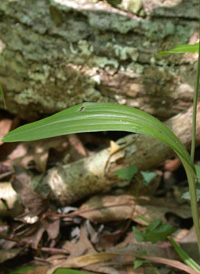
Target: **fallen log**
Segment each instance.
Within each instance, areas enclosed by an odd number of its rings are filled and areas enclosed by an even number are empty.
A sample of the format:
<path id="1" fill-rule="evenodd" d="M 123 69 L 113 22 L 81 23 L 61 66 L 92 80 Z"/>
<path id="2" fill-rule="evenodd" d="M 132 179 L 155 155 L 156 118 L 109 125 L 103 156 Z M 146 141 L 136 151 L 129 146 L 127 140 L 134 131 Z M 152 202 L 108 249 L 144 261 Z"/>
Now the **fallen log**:
<path id="1" fill-rule="evenodd" d="M 170 49 L 178 45 L 197 42 L 199 23 L 198 4 L 196 0 L 184 1 L 136 0 L 111 1 L 115 6 L 110 5 L 108 1 L 74 0 L 36 0 L 16 1 L 0 0 L 0 79 L 6 98 L 8 109 L 14 113 L 25 119 L 34 120 L 39 117 L 46 116 L 82 102 L 113 102 L 139 108 L 155 116 L 164 121 L 181 112 L 186 110 L 192 105 L 193 91 L 195 76 L 194 72 L 197 55 L 193 54 L 161 56 L 155 55 L 160 51 Z M 0 107 L 4 106 L 0 96 Z"/>
<path id="2" fill-rule="evenodd" d="M 174 153 L 168 146 L 154 138 L 148 136 L 136 134 L 131 134 L 118 140 L 117 144 L 122 148 L 110 156 L 110 148 L 106 148 L 92 156 L 79 160 L 78 161 L 50 169 L 47 174 L 35 177 L 30 181 L 30 186 L 38 193 L 45 197 L 47 197 L 58 205 L 63 206 L 71 204 L 81 199 L 92 195 L 96 193 L 109 190 L 114 186 L 120 183 L 124 183 L 124 181 L 120 181 L 115 175 L 115 171 L 126 166 L 135 165 L 141 170 L 147 170 L 155 167 L 159 165 L 164 161 L 174 155 Z M 179 114 L 168 120 L 165 123 L 183 143 L 188 148 L 191 142 L 192 134 L 192 107 L 186 113 Z M 198 104 L 197 119 L 197 132 L 196 137 L 197 145 L 200 145 L 200 103 Z M 9 195 L 4 191 L 0 192 L 0 198 L 6 200 L 7 198 L 11 199 L 11 195 L 16 202 L 16 192 L 9 187 L 10 189 Z M 0 214 L 4 215 L 8 213 L 8 210 L 0 202 Z M 0 184 L 0 188 L 3 187 L 4 184 Z"/>

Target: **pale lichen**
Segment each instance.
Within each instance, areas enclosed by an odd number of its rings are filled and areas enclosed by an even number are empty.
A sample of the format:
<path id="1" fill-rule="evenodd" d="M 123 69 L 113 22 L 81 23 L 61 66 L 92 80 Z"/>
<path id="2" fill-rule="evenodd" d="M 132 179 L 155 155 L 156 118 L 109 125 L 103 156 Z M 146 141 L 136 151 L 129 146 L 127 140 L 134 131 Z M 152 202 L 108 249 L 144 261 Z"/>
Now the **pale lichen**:
<path id="1" fill-rule="evenodd" d="M 1 54 L 6 46 L 0 38 L 0 54 Z"/>
<path id="2" fill-rule="evenodd" d="M 121 60 L 126 60 L 130 58 L 131 58 L 132 61 L 137 61 L 138 57 L 138 49 L 133 47 L 121 46 L 116 44 L 116 45 L 113 46 L 114 52 L 116 56 L 117 57 Z"/>
<path id="3" fill-rule="evenodd" d="M 42 83 L 42 84 L 46 84 L 45 83 L 49 75 L 50 70 L 50 66 L 46 65 L 36 65 L 38 66 L 34 69 L 36 70 L 29 70 L 28 74 L 30 78 L 31 79 L 35 81 L 38 81 Z"/>

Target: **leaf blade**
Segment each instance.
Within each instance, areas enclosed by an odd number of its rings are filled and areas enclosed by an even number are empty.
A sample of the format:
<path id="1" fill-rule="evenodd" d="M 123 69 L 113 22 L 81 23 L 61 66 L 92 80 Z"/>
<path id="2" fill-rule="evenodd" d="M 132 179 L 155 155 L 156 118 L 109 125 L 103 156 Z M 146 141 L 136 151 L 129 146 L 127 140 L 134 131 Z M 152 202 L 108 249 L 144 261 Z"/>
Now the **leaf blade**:
<path id="1" fill-rule="evenodd" d="M 107 131 L 115 130 L 118 131 L 126 131 L 149 135 L 156 138 L 170 146 L 181 157 L 191 166 L 191 162 L 190 157 L 185 148 L 176 136 L 161 122 L 152 116 L 140 110 L 126 106 L 116 104 L 104 103 L 84 103 L 73 107 L 72 107 L 46 118 L 29 124 L 16 129 L 7 134 L 2 140 L 4 142 L 29 141 L 53 137 L 67 134 L 84 132 Z"/>
<path id="2" fill-rule="evenodd" d="M 199 47 L 199 43 L 197 43 L 193 45 L 182 45 L 178 46 L 171 50 L 159 52 L 157 55 L 162 55 L 178 53 L 198 53 Z"/>
<path id="3" fill-rule="evenodd" d="M 6 109 L 7 109 L 6 101 L 5 98 L 4 93 L 0 82 L 0 92 L 3 102 L 5 110 Z"/>

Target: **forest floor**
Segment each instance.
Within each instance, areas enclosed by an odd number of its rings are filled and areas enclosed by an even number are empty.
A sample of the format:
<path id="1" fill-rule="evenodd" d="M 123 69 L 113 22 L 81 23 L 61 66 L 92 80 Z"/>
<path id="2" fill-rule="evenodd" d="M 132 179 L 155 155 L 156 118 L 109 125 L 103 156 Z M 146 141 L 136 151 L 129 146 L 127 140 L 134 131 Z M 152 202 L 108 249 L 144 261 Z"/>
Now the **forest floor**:
<path id="1" fill-rule="evenodd" d="M 151 174 L 155 174 L 149 182 L 147 188 L 140 189 L 138 178 L 142 178 L 140 173 L 130 179 L 128 184 L 124 187 L 118 186 L 116 178 L 116 187 L 107 193 L 98 193 L 72 204 L 60 207 L 48 198 L 48 194 L 44 197 L 31 189 L 27 183 L 34 176 L 44 174 L 53 167 L 72 162 L 96 153 L 104 148 L 109 147 L 110 141 L 115 141 L 125 134 L 120 132 L 90 133 L 58 137 L 52 139 L 23 143 L 0 143 L 0 270 L 1 274 L 15 273 L 38 274 L 54 273 L 59 274 L 97 273 L 118 274 L 128 274 L 159 273 L 163 274 L 184 273 L 194 273 L 179 265 L 176 261 L 181 261 L 167 237 L 164 241 L 160 241 L 165 235 L 166 227 L 173 232 L 172 236 L 182 247 L 192 257 L 199 263 L 198 250 L 193 225 L 189 201 L 181 197 L 188 189 L 186 176 L 178 158 L 169 159 L 163 163 L 159 163 L 157 170 L 150 170 Z M 0 140 L 10 130 L 20 125 L 24 122 L 2 110 L 0 114 Z M 200 148 L 196 148 L 196 164 L 200 164 Z M 18 200 L 12 201 L 14 194 L 13 185 L 18 195 Z M 161 229 L 160 236 L 156 227 Z M 155 227 L 150 229 L 150 225 Z"/>

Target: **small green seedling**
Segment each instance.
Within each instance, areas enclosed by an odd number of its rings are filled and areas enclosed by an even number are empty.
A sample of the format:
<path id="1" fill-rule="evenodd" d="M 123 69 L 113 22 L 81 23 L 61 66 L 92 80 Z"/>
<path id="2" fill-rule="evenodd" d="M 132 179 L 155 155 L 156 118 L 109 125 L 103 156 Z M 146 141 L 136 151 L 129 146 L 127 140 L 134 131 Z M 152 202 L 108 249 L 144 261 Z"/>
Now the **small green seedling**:
<path id="1" fill-rule="evenodd" d="M 161 220 L 156 220 L 151 222 L 150 222 L 148 226 L 143 228 L 143 231 L 135 227 L 133 227 L 134 236 L 137 241 L 140 242 L 150 242 L 154 244 L 158 242 L 159 241 L 163 241 L 167 239 L 167 237 L 176 231 L 176 228 L 173 227 L 169 224 L 163 224 Z"/>
<path id="2" fill-rule="evenodd" d="M 149 262 L 145 259 L 141 258 L 135 258 L 134 263 L 133 262 L 134 269 L 136 269 L 142 266 L 143 264 Z M 147 256 L 147 253 L 144 251 L 141 250 L 137 252 L 137 255 L 143 256 Z"/>
<path id="3" fill-rule="evenodd" d="M 130 165 L 132 166 L 122 168 L 115 172 L 116 175 L 121 179 L 127 180 L 131 180 L 134 176 L 135 175 L 138 173 L 138 168 L 134 165 Z"/>

